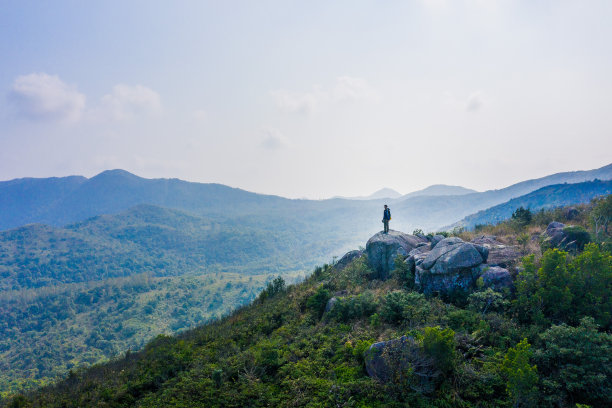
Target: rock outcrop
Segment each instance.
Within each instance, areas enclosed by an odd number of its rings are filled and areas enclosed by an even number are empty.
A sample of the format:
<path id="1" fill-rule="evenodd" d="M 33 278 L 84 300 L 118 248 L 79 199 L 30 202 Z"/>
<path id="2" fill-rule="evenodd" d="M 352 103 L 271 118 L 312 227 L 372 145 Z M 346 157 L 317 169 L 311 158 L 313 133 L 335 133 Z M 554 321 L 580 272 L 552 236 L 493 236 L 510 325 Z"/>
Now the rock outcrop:
<path id="1" fill-rule="evenodd" d="M 565 241 L 567 237 L 564 232 L 565 224 L 558 222 L 553 221 L 547 226 L 546 231 L 542 234 L 544 239 L 544 243 L 548 246 L 553 247 L 560 247 L 561 243 Z"/>
<path id="2" fill-rule="evenodd" d="M 360 257 L 363 255 L 363 251 L 358 250 L 354 250 L 346 253 L 334 266 L 335 270 L 340 270 L 344 269 L 347 265 L 355 259 Z"/>
<path id="3" fill-rule="evenodd" d="M 500 291 L 506 289 L 513 289 L 513 281 L 510 273 L 507 269 L 496 266 L 490 267 L 485 267 L 481 277 L 483 279 L 484 287 L 489 288 Z"/>
<path id="4" fill-rule="evenodd" d="M 546 230 L 542 235 L 543 240 L 542 245 L 548 248 L 559 248 L 568 251 L 574 251 L 582 249 L 586 243 L 590 242 L 590 235 L 582 226 L 567 225 L 557 222 L 551 222 L 548 226 Z"/>
<path id="5" fill-rule="evenodd" d="M 471 241 L 472 243 L 483 246 L 488 249 L 487 264 L 493 266 L 499 266 L 503 268 L 510 268 L 515 266 L 521 256 L 521 254 L 515 246 L 510 245 L 506 245 L 496 240 L 496 236 L 486 236 L 484 235 Z"/>
<path id="6" fill-rule="evenodd" d="M 435 380 L 440 374 L 431 358 L 425 355 L 413 337 L 404 336 L 397 339 L 375 343 L 365 352 L 364 359 L 367 373 L 371 377 L 383 383 L 411 384 L 412 388 L 420 392 L 429 392 L 433 390 L 435 385 Z"/>
<path id="7" fill-rule="evenodd" d="M 415 286 L 428 295 L 436 292 L 449 294 L 457 290 L 467 291 L 472 288 L 483 271 L 478 267 L 487 260 L 488 251 L 485 247 L 466 242 L 456 237 L 442 239 L 417 266 L 417 259 L 415 255 Z"/>
<path id="8" fill-rule="evenodd" d="M 375 278 L 383 280 L 388 279 L 395 266 L 395 260 L 398 255 L 406 256 L 421 243 L 428 244 L 427 240 L 408 234 L 403 233 L 398 231 L 390 230 L 388 234 L 380 232 L 371 237 L 366 244 L 366 252 L 370 266 L 375 272 Z"/>

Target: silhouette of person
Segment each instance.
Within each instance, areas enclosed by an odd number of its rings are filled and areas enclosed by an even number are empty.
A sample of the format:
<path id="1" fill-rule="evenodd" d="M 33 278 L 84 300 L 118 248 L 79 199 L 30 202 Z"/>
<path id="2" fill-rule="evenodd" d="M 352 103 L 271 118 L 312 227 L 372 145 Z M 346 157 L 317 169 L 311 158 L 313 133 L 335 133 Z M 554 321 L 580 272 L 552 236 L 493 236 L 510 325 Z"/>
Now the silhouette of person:
<path id="1" fill-rule="evenodd" d="M 391 219 L 391 214 L 390 210 L 386 204 L 384 206 L 383 218 L 382 221 L 384 225 L 384 232 L 386 235 L 389 231 L 389 222 Z"/>

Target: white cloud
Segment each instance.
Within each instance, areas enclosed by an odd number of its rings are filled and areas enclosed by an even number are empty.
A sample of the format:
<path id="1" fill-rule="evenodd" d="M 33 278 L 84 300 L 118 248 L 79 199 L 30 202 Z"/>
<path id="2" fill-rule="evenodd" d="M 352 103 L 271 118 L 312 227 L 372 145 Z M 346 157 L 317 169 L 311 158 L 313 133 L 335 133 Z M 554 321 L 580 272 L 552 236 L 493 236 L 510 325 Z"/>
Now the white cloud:
<path id="1" fill-rule="evenodd" d="M 296 93 L 280 89 L 282 90 L 271 91 L 270 93 L 274 98 L 279 109 L 286 112 L 309 114 L 314 112 L 317 108 L 321 101 L 326 96 L 319 91 L 304 93 Z"/>
<path id="2" fill-rule="evenodd" d="M 113 92 L 102 97 L 102 110 L 113 118 L 119 120 L 130 118 L 142 114 L 152 114 L 161 111 L 161 98 L 159 94 L 151 89 L 141 85 L 136 85 L 132 86 L 123 84 L 118 84 L 113 87 Z"/>
<path id="3" fill-rule="evenodd" d="M 378 102 L 380 98 L 377 91 L 369 85 L 365 79 L 361 78 L 346 76 L 337 78 L 336 84 L 332 92 L 333 98 L 340 101 L 347 100 L 370 101 Z"/>
<path id="4" fill-rule="evenodd" d="M 77 122 L 85 107 L 86 97 L 73 86 L 67 84 L 58 77 L 44 73 L 34 73 L 17 77 L 13 83 L 9 96 L 10 100 L 16 108 L 20 115 L 35 120 L 45 120 L 65 122 Z"/>
<path id="5" fill-rule="evenodd" d="M 465 104 L 465 109 L 469 112 L 475 112 L 479 110 L 484 106 L 485 102 L 482 92 L 478 91 L 471 94 L 468 98 Z"/>
<path id="6" fill-rule="evenodd" d="M 373 102 L 378 102 L 380 99 L 378 92 L 368 84 L 366 80 L 362 78 L 346 76 L 342 76 L 337 78 L 333 86 L 326 90 L 316 85 L 312 91 L 302 93 L 289 91 L 282 89 L 269 92 L 275 100 L 277 106 L 281 111 L 295 113 L 310 114 L 322 110 L 330 105 L 350 101 Z"/>
<path id="7" fill-rule="evenodd" d="M 288 141 L 279 130 L 275 129 L 266 129 L 264 132 L 265 136 L 263 140 L 260 144 L 260 146 L 266 149 L 273 150 L 277 150 L 288 146 Z"/>

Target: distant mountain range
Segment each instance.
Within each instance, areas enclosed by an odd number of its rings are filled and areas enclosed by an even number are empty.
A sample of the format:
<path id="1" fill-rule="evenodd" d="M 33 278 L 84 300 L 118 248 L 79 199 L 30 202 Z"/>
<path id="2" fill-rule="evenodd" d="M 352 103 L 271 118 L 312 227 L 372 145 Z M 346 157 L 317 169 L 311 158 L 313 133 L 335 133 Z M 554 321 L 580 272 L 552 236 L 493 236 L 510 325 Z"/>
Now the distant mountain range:
<path id="1" fill-rule="evenodd" d="M 471 214 L 521 196 L 548 185 L 612 179 L 612 164 L 594 170 L 559 173 L 538 179 L 525 181 L 502 189 L 470 193 L 468 189 L 455 186 L 435 186 L 391 200 L 387 198 L 377 198 L 365 200 L 334 199 L 324 200 L 292 200 L 276 196 L 258 194 L 218 184 L 195 183 L 174 179 L 145 179 L 122 170 L 109 170 L 89 179 L 79 176 L 39 179 L 26 178 L 0 182 L 0 231 L 31 223 L 42 223 L 55 226 L 62 226 L 102 214 L 114 214 L 141 204 L 147 204 L 185 211 L 197 215 L 223 220 L 229 219 L 273 231 L 275 225 L 300 225 L 314 231 L 320 229 L 332 230 L 354 242 L 362 242 L 364 237 L 380 228 L 381 209 L 383 201 L 388 201 L 393 211 L 393 224 L 396 229 L 410 230 L 417 227 L 430 230 L 454 223 Z M 445 191 L 455 194 L 438 195 Z"/>
<path id="2" fill-rule="evenodd" d="M 455 196 L 468 194 L 473 193 L 477 193 L 477 190 L 469 189 L 464 187 L 440 184 L 435 184 L 437 185 L 432 185 L 424 189 L 403 195 L 401 198 L 407 198 L 421 196 Z"/>
<path id="3" fill-rule="evenodd" d="M 507 202 L 476 213 L 467 217 L 450 227 L 458 226 L 470 229 L 478 225 L 491 224 L 495 224 L 511 217 L 512 213 L 519 207 L 527 208 L 533 211 L 538 210 L 564 206 L 587 202 L 596 196 L 612 194 L 612 180 L 603 181 L 596 180 L 594 181 L 571 184 L 559 184 L 548 186 L 542 188 L 520 197 L 512 199 Z"/>
<path id="4" fill-rule="evenodd" d="M 412 192 L 404 195 L 390 188 L 383 188 L 367 196 L 349 197 L 333 197 L 338 198 L 354 200 L 364 200 L 387 199 L 399 199 L 420 196 L 431 196 L 454 195 L 462 195 L 476 192 L 475 190 L 469 189 L 459 186 L 454 186 L 440 184 L 432 185 L 424 189 Z"/>

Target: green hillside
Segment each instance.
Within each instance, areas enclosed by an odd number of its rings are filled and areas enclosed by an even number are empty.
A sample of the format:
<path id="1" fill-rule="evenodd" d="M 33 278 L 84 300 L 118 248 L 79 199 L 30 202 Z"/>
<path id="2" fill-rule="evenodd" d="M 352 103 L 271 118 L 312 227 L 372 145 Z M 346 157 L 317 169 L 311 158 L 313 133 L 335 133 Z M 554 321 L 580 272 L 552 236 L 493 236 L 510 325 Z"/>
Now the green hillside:
<path id="1" fill-rule="evenodd" d="M 378 281 L 364 256 L 356 259 L 343 269 L 326 265 L 316 270 L 304 283 L 286 286 L 279 279 L 269 285 L 256 300 L 222 319 L 172 337 L 163 335 L 146 345 L 143 350 L 86 370 L 76 370 L 57 385 L 5 401 L 13 406 L 81 407 L 86 406 L 115 407 L 260 407 L 501 407 L 524 406 L 538 407 L 609 406 L 612 402 L 612 255 L 607 248 L 611 237 L 601 230 L 596 243 L 587 243 L 583 250 L 570 253 L 557 249 L 527 245 L 519 274 L 514 277 L 515 291 L 496 292 L 479 288 L 468 297 L 449 297 L 446 302 L 437 297 L 427 297 L 415 291 L 403 263 L 398 263 L 391 280 Z M 381 383 L 369 376 L 364 366 L 372 343 L 399 338 L 408 335 L 412 346 L 405 369 Z M 501 239 L 522 241 L 521 236 L 543 230 L 546 220 L 564 213 L 554 210 L 520 223 L 514 220 L 478 233 L 507 232 Z M 571 232 L 587 226 L 597 210 L 611 216 L 609 199 L 581 208 L 578 215 L 555 220 L 579 223 Z M 332 295 L 338 299 L 329 312 L 324 311 Z"/>
<path id="2" fill-rule="evenodd" d="M 318 245 L 312 245 L 310 235 L 290 232 L 273 234 L 230 221 L 205 219 L 179 211 L 141 205 L 120 214 L 100 216 L 62 228 L 35 224 L 0 233 L 0 392 L 13 391 L 48 382 L 71 368 L 104 360 L 130 349 L 137 349 L 159 333 L 173 333 L 223 315 L 255 297 L 269 279 L 278 274 L 291 278 L 312 267 L 317 260 L 329 258 L 328 250 L 335 242 L 332 238 L 321 237 Z"/>
<path id="3" fill-rule="evenodd" d="M 607 195 L 612 193 L 612 181 L 607 181 L 595 180 L 595 181 L 571 184 L 558 184 L 545 187 L 520 197 L 515 198 L 507 202 L 476 213 L 465 218 L 454 225 L 469 228 L 473 228 L 477 225 L 494 224 L 502 221 L 510 217 L 515 210 L 520 207 L 536 210 L 572 205 L 589 202 L 593 197 Z"/>

